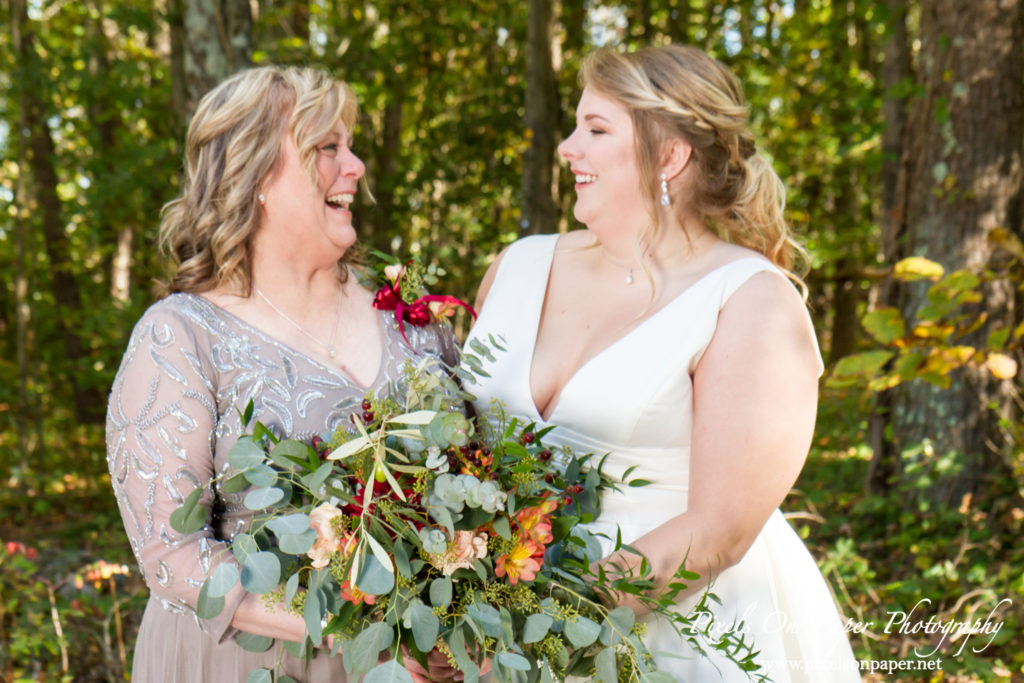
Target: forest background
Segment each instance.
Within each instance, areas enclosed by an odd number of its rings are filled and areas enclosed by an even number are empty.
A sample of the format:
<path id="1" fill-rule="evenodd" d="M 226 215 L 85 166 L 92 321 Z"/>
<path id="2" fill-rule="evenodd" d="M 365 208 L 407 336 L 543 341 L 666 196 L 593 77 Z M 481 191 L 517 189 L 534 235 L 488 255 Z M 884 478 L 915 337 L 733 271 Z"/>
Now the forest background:
<path id="1" fill-rule="evenodd" d="M 1024 0 L 522 0 L 281 0 L 4 0 L 0 7 L 0 650 L 0 681 L 126 681 L 145 593 L 115 510 L 104 459 L 103 417 L 107 393 L 132 325 L 153 300 L 152 283 L 163 271 L 154 247 L 160 207 L 176 194 L 187 118 L 199 96 L 225 76 L 252 63 L 317 64 L 352 82 L 363 108 L 356 140 L 376 202 L 359 199 L 355 219 L 364 244 L 444 268 L 444 291 L 471 300 L 483 271 L 499 249 L 525 234 L 571 230 L 572 179 L 553 148 L 572 129 L 580 58 L 596 45 L 635 46 L 675 42 L 698 45 L 729 64 L 745 84 L 759 146 L 771 156 L 789 189 L 788 215 L 810 250 L 810 305 L 827 364 L 813 453 L 784 509 L 817 559 L 850 626 L 855 650 L 865 660 L 943 660 L 932 673 L 865 674 L 865 680 L 1020 680 L 1024 674 L 1024 461 L 1021 380 L 1024 196 Z M 977 621 L 985 626 L 974 635 L 934 632 L 943 624 Z"/>

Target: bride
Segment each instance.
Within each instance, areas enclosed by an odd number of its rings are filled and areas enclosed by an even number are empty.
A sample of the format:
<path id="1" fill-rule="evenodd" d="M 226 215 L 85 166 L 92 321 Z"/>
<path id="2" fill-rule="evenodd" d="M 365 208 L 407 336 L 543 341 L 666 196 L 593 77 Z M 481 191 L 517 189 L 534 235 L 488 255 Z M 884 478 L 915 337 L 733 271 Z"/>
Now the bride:
<path id="1" fill-rule="evenodd" d="M 575 216 L 587 230 L 525 238 L 506 249 L 485 275 L 477 301 L 480 316 L 467 341 L 502 335 L 507 346 L 475 388 L 481 410 L 497 397 L 511 414 L 558 426 L 545 440 L 566 443 L 578 452 L 612 453 L 605 470 L 651 481 L 652 485 L 605 497 L 602 516 L 591 528 L 614 538 L 617 525 L 625 541 L 647 556 L 663 584 L 681 563 L 701 575 L 679 608 L 690 609 L 709 580 L 723 604 L 715 609 L 716 623 L 742 628 L 756 651 L 763 671 L 775 681 L 858 681 L 857 667 L 830 592 L 813 559 L 778 509 L 802 468 L 813 434 L 821 359 L 793 265 L 800 251 L 783 219 L 784 188 L 772 167 L 756 150 L 738 81 L 722 64 L 693 48 L 673 46 L 623 54 L 602 49 L 585 60 L 575 131 L 558 148 L 576 178 Z M 648 641 L 661 669 L 685 681 L 748 680 L 731 662 L 694 653 L 668 624 L 650 623 Z M 604 560 L 637 564 L 635 555 Z"/>

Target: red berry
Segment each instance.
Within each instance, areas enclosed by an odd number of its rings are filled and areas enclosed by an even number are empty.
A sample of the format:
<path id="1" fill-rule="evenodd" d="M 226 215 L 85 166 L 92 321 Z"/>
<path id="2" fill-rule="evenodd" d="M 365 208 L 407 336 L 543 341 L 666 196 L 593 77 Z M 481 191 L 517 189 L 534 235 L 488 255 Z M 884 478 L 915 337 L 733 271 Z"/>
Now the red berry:
<path id="1" fill-rule="evenodd" d="M 526 432 L 522 435 L 522 439 L 524 443 L 529 444 L 534 442 L 536 438 L 534 432 Z"/>
<path id="2" fill-rule="evenodd" d="M 563 501 L 564 505 L 568 506 L 572 504 L 573 502 L 573 498 L 571 495 L 568 495 L 564 496 Z"/>
<path id="3" fill-rule="evenodd" d="M 362 414 L 362 418 L 364 422 L 372 422 L 374 418 L 374 413 L 370 411 L 364 411 Z"/>
<path id="4" fill-rule="evenodd" d="M 312 437 L 311 443 L 315 450 L 316 448 L 318 451 L 323 443 L 323 439 L 318 435 Z"/>
<path id="5" fill-rule="evenodd" d="M 362 402 L 361 406 L 364 411 L 368 411 L 372 409 L 372 404 L 370 400 L 365 398 Z"/>
<path id="6" fill-rule="evenodd" d="M 548 449 L 544 449 L 538 453 L 538 458 L 542 461 L 546 461 L 550 460 L 552 456 L 552 452 Z"/>
<path id="7" fill-rule="evenodd" d="M 545 478 L 546 483 L 553 484 L 556 479 L 556 475 L 553 473 L 547 473 L 544 478 Z"/>
<path id="8" fill-rule="evenodd" d="M 581 493 L 585 490 L 585 488 L 582 484 L 578 483 L 573 486 L 573 489 L 576 494 Z"/>

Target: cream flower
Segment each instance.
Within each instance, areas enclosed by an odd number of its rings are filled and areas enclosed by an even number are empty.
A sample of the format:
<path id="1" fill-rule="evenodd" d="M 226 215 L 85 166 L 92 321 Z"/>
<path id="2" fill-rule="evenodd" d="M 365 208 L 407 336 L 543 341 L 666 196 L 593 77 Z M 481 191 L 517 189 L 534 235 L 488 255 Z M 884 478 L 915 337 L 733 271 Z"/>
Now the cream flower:
<path id="1" fill-rule="evenodd" d="M 385 267 L 384 270 L 384 274 L 392 284 L 396 283 L 400 277 L 404 274 L 405 266 L 398 264 L 393 264 Z"/>
<path id="2" fill-rule="evenodd" d="M 340 509 L 327 503 L 323 503 L 309 514 L 310 526 L 316 533 L 317 538 L 314 544 L 306 554 L 313 560 L 312 566 L 319 569 L 329 565 L 331 557 L 339 548 L 342 539 L 340 535 L 336 532 L 332 523 L 333 519 L 344 514 Z"/>
<path id="3" fill-rule="evenodd" d="M 473 567 L 474 560 L 484 558 L 487 554 L 487 544 L 488 536 L 486 532 L 456 531 L 454 539 L 450 543 L 446 552 L 432 557 L 433 564 L 442 570 L 445 575 L 450 575 L 459 569 L 464 568 L 468 569 Z"/>

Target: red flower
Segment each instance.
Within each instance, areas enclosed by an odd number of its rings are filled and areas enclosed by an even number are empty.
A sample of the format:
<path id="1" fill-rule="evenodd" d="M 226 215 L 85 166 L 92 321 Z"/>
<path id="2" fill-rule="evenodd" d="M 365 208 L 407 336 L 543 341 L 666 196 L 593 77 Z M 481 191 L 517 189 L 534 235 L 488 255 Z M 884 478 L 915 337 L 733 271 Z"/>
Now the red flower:
<path id="1" fill-rule="evenodd" d="M 428 306 L 423 303 L 415 303 L 404 309 L 404 319 L 414 326 L 419 327 L 425 326 L 431 322 L 432 318 L 432 314 Z"/>
<path id="2" fill-rule="evenodd" d="M 376 293 L 373 303 L 374 308 L 381 310 L 395 310 L 401 301 L 400 294 L 398 288 L 386 283 Z"/>

